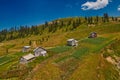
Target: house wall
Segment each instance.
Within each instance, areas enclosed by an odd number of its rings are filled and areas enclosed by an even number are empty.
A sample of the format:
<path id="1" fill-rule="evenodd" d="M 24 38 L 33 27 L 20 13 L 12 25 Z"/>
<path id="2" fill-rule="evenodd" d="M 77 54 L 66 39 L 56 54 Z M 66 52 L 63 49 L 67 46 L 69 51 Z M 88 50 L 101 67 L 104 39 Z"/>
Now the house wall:
<path id="1" fill-rule="evenodd" d="M 40 51 L 35 51 L 34 54 L 36 57 L 39 56 L 41 56 L 42 55 Z"/>
<path id="2" fill-rule="evenodd" d="M 21 58 L 20 61 L 20 63 L 24 64 L 30 62 L 36 58 L 29 59 L 31 60 L 26 60 L 25 58 Z"/>
<path id="3" fill-rule="evenodd" d="M 26 59 L 22 58 L 20 59 L 20 63 L 27 63 L 28 61 Z"/>
<path id="4" fill-rule="evenodd" d="M 74 45 L 73 44 L 73 41 L 69 41 L 66 43 L 70 46 Z"/>
<path id="5" fill-rule="evenodd" d="M 44 56 L 46 56 L 47 51 L 46 53 L 46 51 L 42 51 L 41 54 Z"/>
<path id="6" fill-rule="evenodd" d="M 71 41 L 69 41 L 66 43 L 70 46 L 75 46 L 76 44 L 75 40 Z"/>
<path id="7" fill-rule="evenodd" d="M 93 38 L 97 37 L 97 33 L 91 33 L 88 38 Z"/>
<path id="8" fill-rule="evenodd" d="M 36 57 L 41 56 L 45 56 L 47 52 L 44 50 L 42 51 L 38 50 L 34 52 L 34 54 Z"/>
<path id="9" fill-rule="evenodd" d="M 24 48 L 23 47 L 22 52 L 27 52 L 31 49 Z"/>

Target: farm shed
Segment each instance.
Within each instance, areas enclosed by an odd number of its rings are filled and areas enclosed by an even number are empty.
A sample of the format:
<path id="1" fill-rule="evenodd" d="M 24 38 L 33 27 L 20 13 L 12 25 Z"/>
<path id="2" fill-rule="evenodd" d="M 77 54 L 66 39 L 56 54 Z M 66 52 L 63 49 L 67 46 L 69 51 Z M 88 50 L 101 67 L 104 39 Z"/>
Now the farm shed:
<path id="1" fill-rule="evenodd" d="M 29 52 L 30 48 L 30 46 L 24 46 L 22 50 L 22 52 Z"/>
<path id="2" fill-rule="evenodd" d="M 37 48 L 33 50 L 35 57 L 42 56 L 46 56 L 47 52 L 46 49 L 45 49 L 41 47 L 37 47 Z"/>
<path id="3" fill-rule="evenodd" d="M 34 55 L 30 53 L 30 54 L 23 56 L 20 58 L 20 63 L 27 63 L 33 60 L 35 57 Z"/>
<path id="4" fill-rule="evenodd" d="M 78 45 L 78 41 L 74 39 L 68 39 L 67 41 L 67 45 L 70 46 L 77 46 Z"/>
<path id="5" fill-rule="evenodd" d="M 92 34 L 91 32 L 88 38 L 96 38 L 97 37 L 97 33 L 96 32 L 92 32 Z"/>

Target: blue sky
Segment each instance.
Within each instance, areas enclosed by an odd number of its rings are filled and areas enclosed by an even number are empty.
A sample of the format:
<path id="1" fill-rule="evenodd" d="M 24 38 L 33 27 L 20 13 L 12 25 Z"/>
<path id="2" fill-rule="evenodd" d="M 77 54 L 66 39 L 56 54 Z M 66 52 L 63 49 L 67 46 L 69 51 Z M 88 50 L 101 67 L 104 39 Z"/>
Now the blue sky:
<path id="1" fill-rule="evenodd" d="M 99 2 L 100 0 L 0 0 L 0 29 L 2 29 L 16 26 L 25 25 L 36 25 L 44 23 L 46 21 L 50 21 L 59 18 L 67 17 L 78 16 L 94 16 L 98 15 L 100 16 L 104 13 L 106 12 L 110 14 L 108 15 L 115 16 L 120 16 L 120 11 L 118 7 L 120 7 L 120 0 L 101 0 L 102 1 L 104 2 Z M 88 9 L 85 8 L 87 7 Z M 84 6 L 84 10 L 83 8 Z"/>

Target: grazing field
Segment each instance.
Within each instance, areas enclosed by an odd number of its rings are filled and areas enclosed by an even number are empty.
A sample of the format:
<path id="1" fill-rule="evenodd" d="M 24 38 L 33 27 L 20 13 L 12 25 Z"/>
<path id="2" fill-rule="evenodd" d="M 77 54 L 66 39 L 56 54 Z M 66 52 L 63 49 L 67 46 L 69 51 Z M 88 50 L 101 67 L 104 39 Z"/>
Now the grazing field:
<path id="1" fill-rule="evenodd" d="M 81 48 L 80 49 L 75 51 L 72 55 L 74 58 L 80 58 L 84 55 L 89 52 L 89 48 L 83 48 L 85 47 Z"/>
<path id="2" fill-rule="evenodd" d="M 62 53 L 71 49 L 72 47 L 65 45 L 67 46 L 60 46 L 50 49 L 52 51 L 58 53 Z"/>
<path id="3" fill-rule="evenodd" d="M 108 39 L 100 37 L 96 38 L 89 38 L 85 40 L 82 41 L 82 43 L 96 44 L 94 45 L 96 45 L 104 43 L 104 41 L 108 40 Z"/>
<path id="4" fill-rule="evenodd" d="M 48 29 L 47 27 L 42 35 L 33 35 L 22 38 L 15 39 L 8 41 L 3 41 L 0 45 L 0 80 L 120 80 L 120 71 L 116 66 L 116 64 L 112 64 L 105 58 L 110 57 L 116 61 L 117 64 L 118 60 L 120 56 L 120 45 L 119 47 L 120 39 L 120 22 L 115 23 L 107 22 L 109 23 L 104 23 L 98 24 L 94 27 L 88 27 L 85 22 L 85 24 L 82 24 L 77 27 L 78 28 L 72 29 L 72 25 L 67 26 L 63 25 L 65 26 L 62 28 L 57 28 L 56 32 L 49 32 L 48 34 Z M 19 59 L 23 56 L 27 54 L 32 53 L 33 55 L 33 49 L 35 49 L 37 45 L 37 47 L 41 46 L 44 47 L 47 51 L 47 56 L 44 57 L 42 56 L 36 58 L 32 61 L 27 64 L 20 64 Z M 77 40 L 78 40 L 78 46 L 67 46 L 67 40 L 73 38 Z M 31 50 L 29 52 L 25 53 L 21 52 L 23 46 L 27 46 L 25 45 L 29 45 L 31 46 Z M 93 38 L 88 38 L 88 37 L 91 32 L 97 32 L 98 36 L 99 37 Z M 6 46 L 10 45 L 14 45 L 13 44 L 15 45 L 7 49 Z M 70 19 L 65 19 L 65 23 L 68 20 Z M 31 43 L 29 42 L 32 41 Z"/>
<path id="5" fill-rule="evenodd" d="M 1 64 L 0 65 L 4 64 L 11 60 L 13 58 L 9 56 L 4 56 L 0 58 L 0 62 Z"/>

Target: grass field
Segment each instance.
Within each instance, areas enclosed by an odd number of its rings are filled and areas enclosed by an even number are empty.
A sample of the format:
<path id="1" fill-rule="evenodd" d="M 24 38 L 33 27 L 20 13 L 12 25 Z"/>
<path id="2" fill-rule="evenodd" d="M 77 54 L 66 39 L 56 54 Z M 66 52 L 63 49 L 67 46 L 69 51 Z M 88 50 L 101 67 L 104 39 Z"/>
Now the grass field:
<path id="1" fill-rule="evenodd" d="M 62 53 L 71 49 L 73 47 L 67 46 L 60 46 L 50 49 L 52 51 L 58 53 Z"/>
<path id="2" fill-rule="evenodd" d="M 0 58 L 0 61 L 1 65 L 11 60 L 13 58 L 9 56 L 4 56 Z"/>
<path id="3" fill-rule="evenodd" d="M 4 80 L 4 79 L 8 78 L 8 80 L 22 80 L 20 79 L 27 80 L 119 80 L 120 78 L 119 71 L 115 70 L 118 69 L 112 64 L 106 61 L 106 60 L 102 55 L 104 54 L 101 52 L 108 53 L 103 49 L 107 49 L 109 45 L 112 45 L 112 49 L 114 49 L 115 50 L 113 55 L 120 56 L 119 51 L 120 53 L 120 49 L 119 42 L 116 42 L 116 39 L 120 40 L 120 23 L 105 23 L 103 24 L 98 25 L 95 27 L 88 27 L 87 25 L 83 24 L 71 31 L 66 31 L 66 26 L 62 29 L 58 30 L 54 33 L 49 33 L 49 35 L 46 31 L 42 36 L 38 35 L 27 37 L 25 38 L 2 42 L 0 46 L 0 56 L 1 54 L 0 61 L 0 79 Z M 21 50 L 23 46 L 28 45 L 29 45 L 29 40 L 38 40 L 44 37 L 45 38 L 46 36 L 50 36 L 48 40 L 41 43 L 37 43 L 36 45 L 41 46 L 46 48 L 48 52 L 48 56 L 44 57 L 40 57 L 36 58 L 33 62 L 31 62 L 26 65 L 20 65 L 19 62 L 20 57 L 29 53 L 22 53 Z M 79 45 L 76 47 L 71 47 L 66 45 L 66 44 L 67 39 L 74 38 L 78 40 Z M 9 45 L 11 44 L 15 44 L 15 46 L 14 47 L 9 49 L 9 53 L 5 54 L 5 50 L 3 46 Z M 99 37 L 95 38 L 87 38 L 91 32 L 97 32 Z M 32 44 L 31 47 L 33 49 L 35 48 Z M 17 72 L 13 72 L 17 70 L 19 71 Z M 14 77 L 15 73 L 17 77 Z"/>

